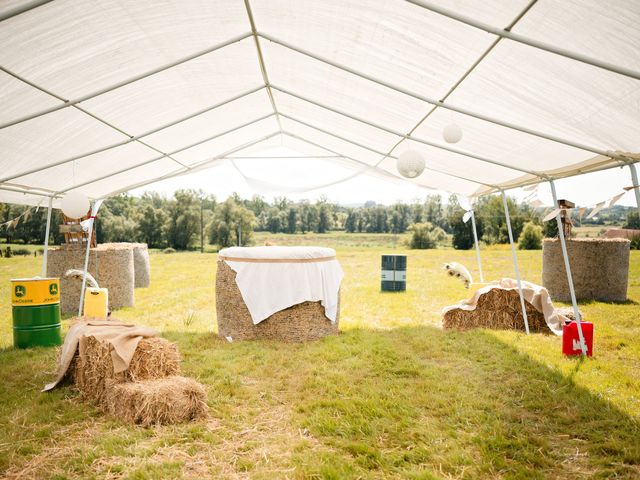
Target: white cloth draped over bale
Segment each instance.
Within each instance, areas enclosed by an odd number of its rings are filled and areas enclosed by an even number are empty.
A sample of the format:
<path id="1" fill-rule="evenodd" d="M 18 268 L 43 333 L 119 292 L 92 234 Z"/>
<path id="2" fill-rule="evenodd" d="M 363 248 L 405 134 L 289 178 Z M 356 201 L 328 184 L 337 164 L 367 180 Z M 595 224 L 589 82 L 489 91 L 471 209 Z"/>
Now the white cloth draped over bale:
<path id="1" fill-rule="evenodd" d="M 216 279 L 216 303 L 218 334 L 228 340 L 267 339 L 294 342 L 314 340 L 330 335 L 338 335 L 340 283 L 344 275 L 333 249 L 317 247 L 270 247 L 241 248 L 237 247 L 222 250 L 219 255 Z"/>
<path id="2" fill-rule="evenodd" d="M 236 274 L 236 282 L 251 315 L 253 322 L 257 324 L 277 312 L 306 301 L 320 301 L 325 310 L 325 316 L 333 322 L 337 320 L 338 294 L 344 274 L 333 249 L 320 247 L 300 247 L 268 246 L 251 248 L 233 247 L 224 249 L 219 252 L 219 256 Z"/>

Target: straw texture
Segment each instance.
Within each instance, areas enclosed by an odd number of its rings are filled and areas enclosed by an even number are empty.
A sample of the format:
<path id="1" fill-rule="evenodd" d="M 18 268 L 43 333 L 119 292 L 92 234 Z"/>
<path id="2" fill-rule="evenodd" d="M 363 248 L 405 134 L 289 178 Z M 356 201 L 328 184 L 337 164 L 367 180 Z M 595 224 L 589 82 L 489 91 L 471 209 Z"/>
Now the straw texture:
<path id="1" fill-rule="evenodd" d="M 236 284 L 236 274 L 223 260 L 218 260 L 216 283 L 216 306 L 218 326 L 218 333 L 222 338 L 230 337 L 234 340 L 265 339 L 278 340 L 288 342 L 301 342 L 319 339 L 328 335 L 338 335 L 339 305 L 335 324 L 331 322 L 325 315 L 325 311 L 320 302 L 304 302 L 276 313 L 258 324 L 254 325 L 248 309 Z"/>
<path id="2" fill-rule="evenodd" d="M 113 309 L 134 306 L 135 301 L 134 292 L 135 281 L 134 270 L 133 250 L 131 246 L 126 244 L 103 244 L 90 249 L 88 271 L 98 282 L 100 286 L 109 290 L 109 307 Z M 85 250 L 61 247 L 61 248 L 49 250 L 47 262 L 47 275 L 53 277 L 60 277 L 60 306 L 62 314 L 71 313 L 77 313 L 80 298 L 81 280 L 63 277 L 68 269 L 83 269 L 84 264 Z"/>
<path id="3" fill-rule="evenodd" d="M 105 400 L 105 409 L 111 415 L 125 422 L 148 426 L 158 424 L 174 424 L 205 417 L 207 413 L 206 394 L 203 386 L 195 380 L 179 376 L 169 376 L 164 378 L 134 382 L 120 383 L 111 385 L 107 392 Z"/>
<path id="4" fill-rule="evenodd" d="M 76 356 L 70 369 L 72 379 L 83 398 L 98 403 L 102 403 L 110 384 L 160 378 L 180 373 L 180 356 L 176 344 L 159 337 L 142 338 L 140 341 L 127 370 L 115 375 L 111 354 L 112 348 L 109 343 L 100 341 L 93 337 L 86 337 L 81 340 L 80 351 Z"/>
<path id="5" fill-rule="evenodd" d="M 494 288 L 479 296 L 475 310 L 453 309 L 445 313 L 443 319 L 443 328 L 464 330 L 476 328 L 499 329 L 508 329 L 525 331 L 524 319 L 522 313 L 518 290 L 509 290 L 498 288 Z M 542 313 L 537 311 L 530 303 L 525 301 L 525 307 L 527 315 L 530 332 L 550 332 Z"/>
<path id="6" fill-rule="evenodd" d="M 567 240 L 567 249 L 574 285 L 577 300 L 595 300 L 611 302 L 626 302 L 629 267 L 630 241 L 626 239 L 597 239 L 581 238 Z M 552 298 L 559 301 L 570 302 L 571 298 L 559 239 L 545 239 L 543 243 L 543 284 L 548 290 Z"/>
<path id="7" fill-rule="evenodd" d="M 132 243 L 133 248 L 134 262 L 135 288 L 148 288 L 150 284 L 151 273 L 150 268 L 150 259 L 147 244 L 143 243 Z"/>

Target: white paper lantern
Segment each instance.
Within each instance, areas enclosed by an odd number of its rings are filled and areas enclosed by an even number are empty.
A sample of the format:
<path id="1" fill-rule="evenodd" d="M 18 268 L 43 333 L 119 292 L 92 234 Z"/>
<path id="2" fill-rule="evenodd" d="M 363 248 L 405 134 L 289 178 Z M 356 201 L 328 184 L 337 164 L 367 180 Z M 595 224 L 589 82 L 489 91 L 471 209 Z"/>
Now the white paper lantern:
<path id="1" fill-rule="evenodd" d="M 444 140 L 448 143 L 456 143 L 460 141 L 463 137 L 463 133 L 461 127 L 457 124 L 453 123 L 446 126 L 443 130 L 443 136 Z"/>
<path id="2" fill-rule="evenodd" d="M 423 157 L 419 152 L 412 150 L 408 150 L 399 155 L 397 162 L 397 169 L 402 176 L 409 178 L 414 178 L 420 175 L 425 170 L 425 161 Z"/>
<path id="3" fill-rule="evenodd" d="M 66 216 L 74 219 L 81 218 L 87 215 L 90 207 L 90 203 L 87 196 L 80 192 L 73 191 L 66 194 L 62 199 L 62 211 Z"/>

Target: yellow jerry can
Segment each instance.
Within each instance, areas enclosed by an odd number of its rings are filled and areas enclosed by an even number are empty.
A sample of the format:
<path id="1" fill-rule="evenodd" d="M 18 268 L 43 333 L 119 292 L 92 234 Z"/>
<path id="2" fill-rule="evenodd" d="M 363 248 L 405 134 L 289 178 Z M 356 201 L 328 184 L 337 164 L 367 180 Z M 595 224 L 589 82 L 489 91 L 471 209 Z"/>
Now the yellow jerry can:
<path id="1" fill-rule="evenodd" d="M 107 319 L 108 315 L 108 288 L 101 288 L 87 287 L 85 291 L 85 296 L 83 313 L 84 317 Z"/>

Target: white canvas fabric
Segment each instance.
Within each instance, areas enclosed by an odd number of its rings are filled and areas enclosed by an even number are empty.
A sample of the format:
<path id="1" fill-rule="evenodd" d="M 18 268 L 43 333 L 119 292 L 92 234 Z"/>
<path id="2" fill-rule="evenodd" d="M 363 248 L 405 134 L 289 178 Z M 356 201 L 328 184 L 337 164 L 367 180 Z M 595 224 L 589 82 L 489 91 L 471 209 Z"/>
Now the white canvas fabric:
<path id="1" fill-rule="evenodd" d="M 76 188 L 97 199 L 175 175 L 215 166 L 219 159 L 246 151 L 254 155 L 276 143 L 295 146 L 296 151 L 343 155 L 363 166 L 360 175 L 381 175 L 466 196 L 472 196 L 640 161 L 640 80 L 496 35 L 407 1 L 349 0 L 170 0 L 162 1 L 58 0 L 41 4 L 31 2 L 23 13 L 4 17 L 27 2 L 13 0 L 0 6 L 0 201 L 35 205 L 55 193 L 55 206 L 64 192 Z M 526 0 L 443 0 L 433 3 L 474 20 L 632 71 L 640 66 L 640 8 L 636 1 L 550 0 L 533 3 Z M 408 148 L 422 152 L 428 168 L 413 180 L 402 180 L 395 167 L 396 157 Z M 452 122 L 462 127 L 463 139 L 454 145 L 444 143 L 441 130 Z M 258 186 L 261 181 L 248 171 L 244 172 Z"/>
<path id="2" fill-rule="evenodd" d="M 344 274 L 333 249 L 320 247 L 300 247 L 267 246 L 263 247 L 234 247 L 223 249 L 218 254 L 236 273 L 236 282 L 254 323 L 257 324 L 277 312 L 306 301 L 320 301 L 325 310 L 326 317 L 333 322 L 337 321 L 339 290 Z"/>

